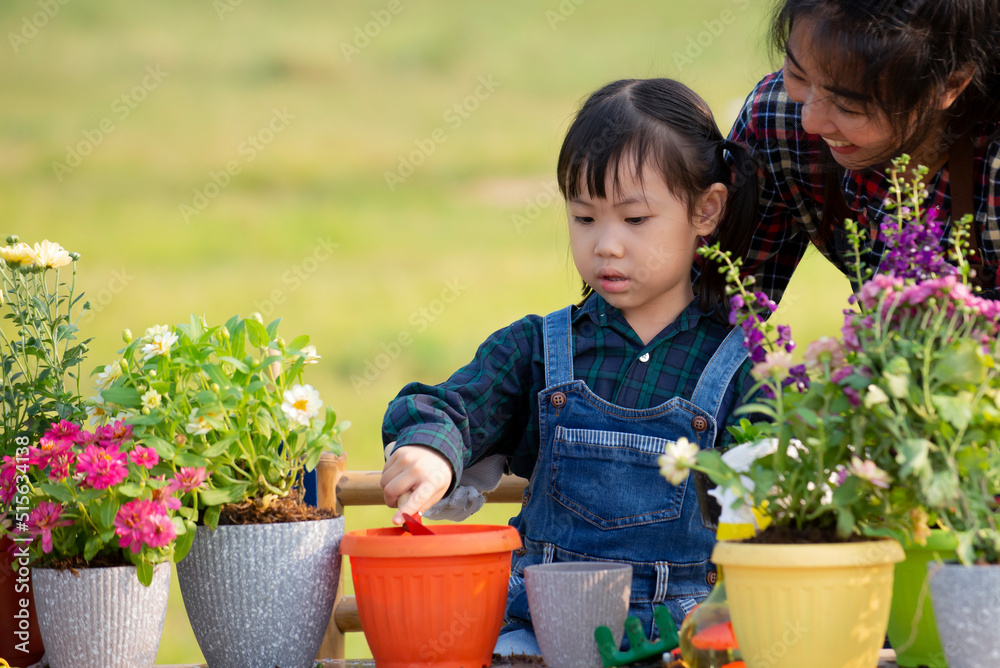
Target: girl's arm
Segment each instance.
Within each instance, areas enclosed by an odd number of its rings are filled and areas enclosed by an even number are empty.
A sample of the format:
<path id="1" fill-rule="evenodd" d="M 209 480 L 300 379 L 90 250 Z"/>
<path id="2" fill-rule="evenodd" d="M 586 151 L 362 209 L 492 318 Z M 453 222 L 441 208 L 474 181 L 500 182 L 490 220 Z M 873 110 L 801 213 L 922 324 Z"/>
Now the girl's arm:
<path id="1" fill-rule="evenodd" d="M 544 370 L 542 350 L 542 320 L 537 316 L 529 316 L 493 334 L 479 348 L 473 360 L 439 385 L 411 383 L 403 388 L 387 409 L 383 424 L 383 443 L 396 443 L 384 472 L 382 483 L 387 503 L 394 502 L 398 494 L 413 491 L 422 511 L 454 489 L 465 467 L 488 455 L 502 454 L 506 456 L 523 458 L 533 442 L 537 453 L 537 395 L 544 385 Z M 442 475 L 446 463 L 449 475 Z"/>

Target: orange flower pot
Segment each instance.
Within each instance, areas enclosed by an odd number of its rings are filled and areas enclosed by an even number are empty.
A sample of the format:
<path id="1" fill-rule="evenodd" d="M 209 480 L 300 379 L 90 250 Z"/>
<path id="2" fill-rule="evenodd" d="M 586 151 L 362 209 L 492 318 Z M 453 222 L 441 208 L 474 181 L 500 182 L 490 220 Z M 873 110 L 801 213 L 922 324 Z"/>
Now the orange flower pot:
<path id="1" fill-rule="evenodd" d="M 502 623 L 505 608 L 512 550 L 522 546 L 517 530 L 509 526 L 471 525 L 434 525 L 435 535 L 412 535 L 400 528 L 371 529 L 346 533 L 341 542 L 340 553 L 349 556 L 361 624 L 377 668 L 411 668 L 429 666 L 448 668 L 489 666 Z"/>

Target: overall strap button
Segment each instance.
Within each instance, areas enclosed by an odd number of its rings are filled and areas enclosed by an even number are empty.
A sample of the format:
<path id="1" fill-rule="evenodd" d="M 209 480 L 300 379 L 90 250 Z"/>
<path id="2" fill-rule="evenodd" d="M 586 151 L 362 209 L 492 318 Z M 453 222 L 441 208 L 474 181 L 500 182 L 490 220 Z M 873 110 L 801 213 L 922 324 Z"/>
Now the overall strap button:
<path id="1" fill-rule="evenodd" d="M 551 405 L 557 408 L 564 406 L 566 402 L 566 397 L 565 393 L 561 392 L 556 392 L 551 395 L 550 400 Z"/>
<path id="2" fill-rule="evenodd" d="M 522 547 L 515 549 L 514 552 L 517 556 L 524 556 L 525 553 L 526 555 L 527 549 L 522 546 Z"/>
<path id="3" fill-rule="evenodd" d="M 708 427 L 708 423 L 707 419 L 701 416 L 696 416 L 692 419 L 691 424 L 695 431 L 700 432 L 705 431 Z"/>
<path id="4" fill-rule="evenodd" d="M 713 570 L 708 570 L 706 577 L 706 583 L 711 586 L 715 586 L 718 580 L 718 575 L 717 571 Z"/>

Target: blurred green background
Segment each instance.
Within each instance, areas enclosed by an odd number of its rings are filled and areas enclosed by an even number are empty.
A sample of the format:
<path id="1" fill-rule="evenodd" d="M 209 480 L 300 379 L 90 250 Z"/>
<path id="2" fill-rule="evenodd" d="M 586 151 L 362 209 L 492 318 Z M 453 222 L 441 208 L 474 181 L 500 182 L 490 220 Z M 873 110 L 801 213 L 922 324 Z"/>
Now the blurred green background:
<path id="1" fill-rule="evenodd" d="M 354 422 L 344 439 L 351 469 L 381 468 L 380 419 L 387 403 L 408 380 L 439 381 L 470 358 L 487 334 L 530 312 L 546 313 L 574 300 L 579 292 L 554 179 L 555 156 L 570 119 L 582 99 L 602 84 L 618 78 L 668 76 L 686 82 L 709 102 L 724 133 L 756 80 L 776 67 L 763 42 L 770 2 L 751 0 L 568 0 L 491 2 L 386 0 L 344 2 L 208 0 L 155 3 L 38 0 L 0 4 L 3 44 L 0 48 L 0 231 L 32 243 L 46 237 L 82 254 L 79 280 L 94 310 L 80 324 L 85 336 L 94 338 L 85 371 L 114 360 L 123 327 L 138 333 L 153 324 L 181 322 L 193 311 L 218 324 L 234 313 L 281 317 L 285 338 L 309 333 L 323 358 L 308 378 L 343 418 Z M 837 331 L 848 284 L 813 251 L 793 282 L 778 315 L 804 341 Z M 200 661 L 175 581 L 158 663 Z M 348 530 L 389 525 L 391 510 L 354 508 L 347 516 Z M 515 508 L 494 506 L 476 521 L 504 524 Z M 347 657 L 370 657 L 362 634 L 350 635 Z"/>

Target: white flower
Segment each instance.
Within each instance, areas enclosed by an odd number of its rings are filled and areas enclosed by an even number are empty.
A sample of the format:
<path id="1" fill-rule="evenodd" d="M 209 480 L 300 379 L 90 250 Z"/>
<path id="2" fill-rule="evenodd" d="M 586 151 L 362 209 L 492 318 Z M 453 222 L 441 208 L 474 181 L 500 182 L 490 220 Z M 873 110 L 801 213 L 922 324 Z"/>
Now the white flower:
<path id="1" fill-rule="evenodd" d="M 44 240 L 42 242 L 36 243 L 34 249 L 36 257 L 35 263 L 39 266 L 45 268 L 58 268 L 70 264 L 72 261 L 70 254 L 57 243 Z"/>
<path id="2" fill-rule="evenodd" d="M 212 428 L 206 419 L 202 416 L 197 415 L 199 409 L 193 409 L 190 414 L 188 423 L 185 428 L 188 433 L 194 435 L 203 435 L 208 433 Z"/>
<path id="3" fill-rule="evenodd" d="M 852 456 L 850 465 L 847 469 L 849 473 L 877 487 L 888 489 L 890 486 L 891 479 L 888 473 L 881 469 L 871 460 L 862 460 L 856 456 Z"/>
<path id="4" fill-rule="evenodd" d="M 37 262 L 37 254 L 28 244 L 21 242 L 11 246 L 7 246 L 0 248 L 0 256 L 9 266 L 16 267 L 21 265 L 34 264 Z"/>
<path id="5" fill-rule="evenodd" d="M 864 400 L 864 406 L 867 408 L 871 408 L 876 405 L 887 403 L 889 399 L 885 392 L 875 384 L 869 384 Z"/>
<path id="6" fill-rule="evenodd" d="M 690 467 L 695 463 L 699 449 L 697 445 L 689 442 L 687 438 L 682 437 L 675 442 L 669 443 L 666 447 L 666 453 L 659 458 L 660 472 L 672 485 L 678 485 L 687 478 Z"/>
<path id="7" fill-rule="evenodd" d="M 321 356 L 317 354 L 317 350 L 315 346 L 310 344 L 304 347 L 301 351 L 305 357 L 304 364 L 317 364 Z"/>
<path id="8" fill-rule="evenodd" d="M 168 331 L 165 333 L 155 333 L 151 342 L 146 344 L 142 347 L 143 359 L 145 361 L 157 355 L 166 355 L 169 351 L 173 344 L 177 342 L 178 336 L 172 332 Z"/>
<path id="9" fill-rule="evenodd" d="M 151 388 L 141 396 L 142 407 L 151 411 L 159 407 L 161 403 L 161 395 L 154 389 Z"/>
<path id="10" fill-rule="evenodd" d="M 156 336 L 160 335 L 161 336 L 171 332 L 171 327 L 168 325 L 156 325 L 146 329 L 144 338 L 150 340 L 154 340 Z"/>
<path id="11" fill-rule="evenodd" d="M 281 408 L 290 419 L 304 426 L 308 426 L 312 418 L 318 416 L 323 404 L 318 392 L 310 385 L 297 385 L 284 392 L 284 401 Z"/>
<path id="12" fill-rule="evenodd" d="M 99 394 L 87 401 L 86 410 L 90 423 L 93 425 L 103 422 L 107 415 L 106 407 L 104 398 Z"/>
<path id="13" fill-rule="evenodd" d="M 98 389 L 104 389 L 110 386 L 116 379 L 120 377 L 122 371 L 120 363 L 118 361 L 105 366 L 102 372 L 98 373 L 96 380 L 96 385 Z"/>

